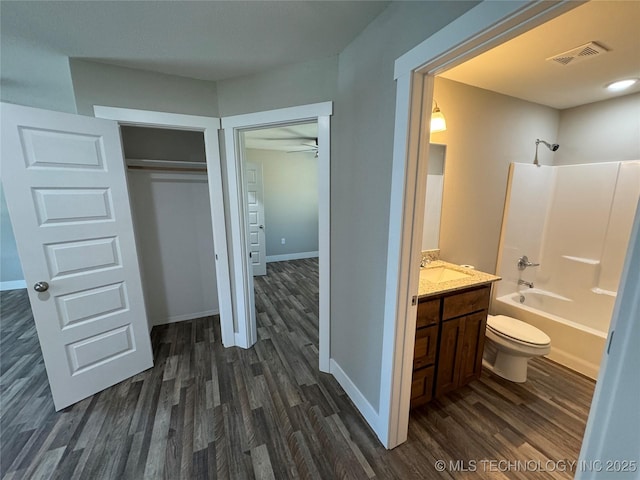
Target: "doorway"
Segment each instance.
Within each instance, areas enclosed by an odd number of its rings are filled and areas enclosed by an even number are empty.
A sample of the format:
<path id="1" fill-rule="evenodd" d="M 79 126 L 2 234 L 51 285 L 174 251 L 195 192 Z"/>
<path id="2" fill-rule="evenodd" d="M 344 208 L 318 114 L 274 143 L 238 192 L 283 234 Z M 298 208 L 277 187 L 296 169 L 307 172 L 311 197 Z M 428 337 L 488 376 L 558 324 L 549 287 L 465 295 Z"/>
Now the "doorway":
<path id="1" fill-rule="evenodd" d="M 253 266 L 251 257 L 248 200 L 245 194 L 247 174 L 242 155 L 244 138 L 244 132 L 261 129 L 316 122 L 318 127 L 317 140 L 318 244 L 319 310 L 319 370 L 325 372 L 330 372 L 330 207 L 330 138 L 329 121 L 332 110 L 332 103 L 323 103 L 223 118 L 222 125 L 224 132 L 227 172 L 227 184 L 231 193 L 234 185 L 237 194 L 229 194 L 229 219 L 233 250 L 231 260 L 231 268 L 234 278 L 235 295 L 234 302 L 237 323 L 236 344 L 247 349 L 256 342 L 257 338 Z"/>

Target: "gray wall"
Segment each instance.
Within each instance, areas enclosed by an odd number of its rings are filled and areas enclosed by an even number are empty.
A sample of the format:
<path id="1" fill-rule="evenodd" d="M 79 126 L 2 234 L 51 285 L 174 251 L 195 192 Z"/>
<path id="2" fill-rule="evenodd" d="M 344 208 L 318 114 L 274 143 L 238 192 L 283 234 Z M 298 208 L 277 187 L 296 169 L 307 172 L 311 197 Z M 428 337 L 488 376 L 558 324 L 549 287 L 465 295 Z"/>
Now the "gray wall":
<path id="1" fill-rule="evenodd" d="M 555 142 L 559 121 L 559 112 L 551 108 L 438 77 L 435 82 L 434 95 L 447 121 L 447 130 L 431 135 L 431 142 L 447 144 L 440 239 L 441 259 L 459 264 L 471 264 L 486 272 L 495 272 L 510 162 L 532 163 L 535 155 L 535 139 L 540 138 Z M 553 155 L 547 148 L 539 148 L 539 161 L 544 164 L 552 165 Z"/>
<path id="2" fill-rule="evenodd" d="M 70 113 L 75 113 L 76 109 L 68 58 L 56 52 L 49 50 L 47 46 L 32 44 L 24 40 L 12 36 L 4 30 L 0 44 L 0 99 L 4 102 Z M 2 29 L 6 29 L 3 21 Z"/>
<path id="3" fill-rule="evenodd" d="M 556 152 L 554 165 L 563 165 L 583 163 L 632 160 L 640 160 L 640 92 L 560 111 L 560 125 L 557 140 L 561 148 Z"/>
<path id="4" fill-rule="evenodd" d="M 329 58 L 285 66 L 281 68 L 252 75 L 217 82 L 217 93 L 220 116 L 227 116 L 306 104 L 333 100 L 335 96 L 337 73 L 337 56 Z"/>
<path id="5" fill-rule="evenodd" d="M 318 251 L 318 191 L 317 160 L 312 153 L 288 153 L 280 151 L 255 149 L 246 149 L 247 161 L 262 165 L 263 169 L 266 251 L 267 256 Z M 281 238 L 286 238 L 286 245 L 281 245 Z"/>
<path id="6" fill-rule="evenodd" d="M 216 89 L 215 82 L 199 80 L 86 61 L 71 59 L 70 64 L 76 103 L 78 113 L 93 116 L 93 106 L 98 105 L 208 116 L 218 116 Z"/>
<path id="7" fill-rule="evenodd" d="M 7 282 L 24 280 L 15 240 L 3 191 L 0 184 L 0 282 Z"/>
<path id="8" fill-rule="evenodd" d="M 375 409 L 379 407 L 387 245 L 388 235 L 396 83 L 393 77 L 395 59 L 474 6 L 476 2 L 400 2 L 392 4 L 365 29 L 339 56 L 338 89 L 332 121 L 331 190 L 332 253 L 331 266 L 331 314 L 332 318 L 331 355 Z"/>

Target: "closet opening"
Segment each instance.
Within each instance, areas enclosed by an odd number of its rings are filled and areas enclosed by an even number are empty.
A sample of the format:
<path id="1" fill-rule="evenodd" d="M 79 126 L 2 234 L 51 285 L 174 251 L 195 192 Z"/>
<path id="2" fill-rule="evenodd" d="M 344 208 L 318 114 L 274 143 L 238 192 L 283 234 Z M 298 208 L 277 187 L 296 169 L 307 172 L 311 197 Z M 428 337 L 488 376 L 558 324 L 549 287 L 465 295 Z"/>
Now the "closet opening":
<path id="1" fill-rule="evenodd" d="M 179 130 L 123 125 L 120 129 L 125 160 L 135 235 L 150 331 L 154 326 L 218 315 L 219 310 L 211 209 L 207 171 L 204 134 L 200 131 Z"/>

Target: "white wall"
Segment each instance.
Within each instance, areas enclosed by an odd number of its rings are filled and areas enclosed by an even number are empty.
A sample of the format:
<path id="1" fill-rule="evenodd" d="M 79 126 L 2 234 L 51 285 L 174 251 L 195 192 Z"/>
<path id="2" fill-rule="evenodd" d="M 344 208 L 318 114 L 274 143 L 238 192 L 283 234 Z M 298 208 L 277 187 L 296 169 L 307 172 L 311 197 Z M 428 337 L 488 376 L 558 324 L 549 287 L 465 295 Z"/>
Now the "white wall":
<path id="1" fill-rule="evenodd" d="M 440 242 L 441 258 L 457 264 L 471 264 L 486 272 L 495 272 L 506 190 L 509 164 L 513 162 L 532 163 L 535 155 L 535 142 L 537 138 L 554 139 L 558 130 L 559 112 L 555 109 L 437 77 L 433 94 L 447 122 L 447 131 L 431 135 L 431 142 L 447 144 Z M 554 156 L 547 148 L 539 148 L 539 159 L 542 164 L 551 165 Z"/>
<path id="2" fill-rule="evenodd" d="M 198 115 L 218 117 L 216 86 L 215 82 L 206 81 L 93 62 L 71 59 L 70 63 L 74 94 L 78 113 L 93 116 L 93 106 L 98 105 Z"/>
<path id="3" fill-rule="evenodd" d="M 555 153 L 554 165 L 563 165 L 583 163 L 632 160 L 640 160 L 640 92 L 603 101 L 593 103 L 561 111 L 557 141 L 560 145 L 560 149 Z"/>
<path id="4" fill-rule="evenodd" d="M 339 55 L 337 92 L 332 120 L 331 191 L 332 200 L 331 211 L 331 290 L 331 356 L 374 410 L 379 407 L 382 349 L 383 323 L 390 198 L 395 102 L 395 83 L 393 73 L 395 59 L 472 7 L 476 2 L 398 2 L 392 4 L 381 14 Z"/>
<path id="5" fill-rule="evenodd" d="M 263 169 L 266 251 L 267 258 L 276 255 L 287 255 L 318 251 L 318 195 L 317 160 L 312 153 L 288 153 L 281 151 L 254 149 L 246 149 L 246 161 L 262 165 Z M 281 237 L 286 239 L 285 245 L 281 245 Z"/>

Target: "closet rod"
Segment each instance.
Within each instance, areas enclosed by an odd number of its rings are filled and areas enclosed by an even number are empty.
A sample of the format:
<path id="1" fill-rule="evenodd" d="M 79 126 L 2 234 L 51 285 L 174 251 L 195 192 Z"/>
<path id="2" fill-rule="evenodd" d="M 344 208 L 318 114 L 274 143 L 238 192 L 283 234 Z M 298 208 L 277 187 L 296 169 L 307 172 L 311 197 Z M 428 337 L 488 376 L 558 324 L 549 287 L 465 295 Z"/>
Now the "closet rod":
<path id="1" fill-rule="evenodd" d="M 206 168 L 179 167 L 172 167 L 154 166 L 132 165 L 128 165 L 127 168 L 131 170 L 138 170 L 161 171 L 174 171 L 181 172 L 204 173 L 208 172 Z"/>

